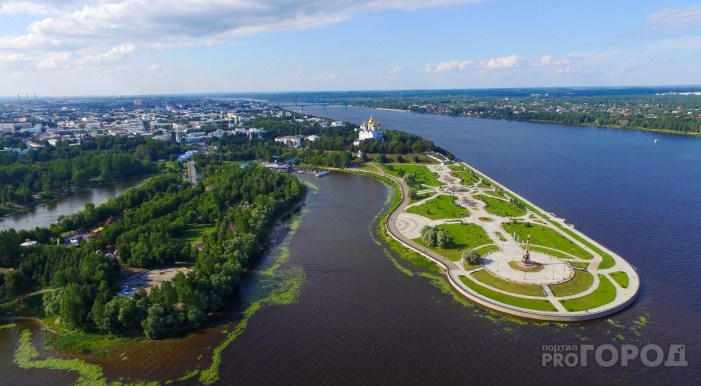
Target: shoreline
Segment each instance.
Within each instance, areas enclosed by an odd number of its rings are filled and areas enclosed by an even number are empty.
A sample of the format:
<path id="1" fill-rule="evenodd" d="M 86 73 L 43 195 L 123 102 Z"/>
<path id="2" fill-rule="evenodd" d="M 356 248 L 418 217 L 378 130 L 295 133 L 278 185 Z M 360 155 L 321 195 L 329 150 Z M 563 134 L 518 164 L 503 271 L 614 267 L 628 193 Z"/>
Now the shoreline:
<path id="1" fill-rule="evenodd" d="M 639 127 L 633 127 L 629 128 L 613 126 L 601 126 L 582 124 L 569 124 L 557 121 L 535 120 L 522 120 L 492 117 L 480 117 L 464 115 L 456 115 L 426 112 L 426 113 L 416 111 L 392 108 L 373 107 L 361 105 L 348 105 L 353 107 L 364 108 L 379 110 L 400 112 L 409 113 L 413 113 L 425 115 L 433 115 L 453 117 L 478 119 L 500 121 L 531 123 L 558 125 L 574 127 L 581 127 L 603 129 L 609 129 L 629 131 L 638 131 L 663 134 L 675 135 L 685 137 L 701 137 L 701 132 L 689 132 L 664 129 L 654 129 Z"/>

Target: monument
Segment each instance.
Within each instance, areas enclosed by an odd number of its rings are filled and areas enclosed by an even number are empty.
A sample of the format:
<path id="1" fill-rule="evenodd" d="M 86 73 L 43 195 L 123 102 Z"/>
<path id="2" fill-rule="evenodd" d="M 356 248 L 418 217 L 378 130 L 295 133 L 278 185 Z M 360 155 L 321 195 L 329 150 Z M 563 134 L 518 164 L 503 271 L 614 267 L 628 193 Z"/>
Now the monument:
<path id="1" fill-rule="evenodd" d="M 530 234 L 527 238 L 527 241 L 524 253 L 522 259 L 522 263 L 526 266 L 531 266 L 534 264 L 533 263 L 530 259 L 530 253 L 529 249 L 530 239 Z"/>

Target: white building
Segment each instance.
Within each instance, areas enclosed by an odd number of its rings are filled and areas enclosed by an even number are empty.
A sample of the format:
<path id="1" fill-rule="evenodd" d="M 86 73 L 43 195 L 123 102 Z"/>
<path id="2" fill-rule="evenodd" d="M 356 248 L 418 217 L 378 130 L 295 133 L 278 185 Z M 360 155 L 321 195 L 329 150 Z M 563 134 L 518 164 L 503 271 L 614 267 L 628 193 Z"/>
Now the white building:
<path id="1" fill-rule="evenodd" d="M 362 123 L 358 132 L 359 135 L 357 140 L 353 143 L 357 147 L 362 141 L 367 140 L 381 140 L 383 137 L 383 131 L 378 120 L 376 122 L 372 116 L 367 122 Z"/>
<path id="2" fill-rule="evenodd" d="M 311 142 L 316 142 L 320 140 L 320 137 L 317 135 L 309 135 L 306 139 Z"/>
<path id="3" fill-rule="evenodd" d="M 301 146 L 301 144 L 302 136 L 296 135 L 294 136 L 287 136 L 279 137 L 275 138 L 275 142 L 279 142 L 284 144 L 284 145 L 297 148 Z"/>

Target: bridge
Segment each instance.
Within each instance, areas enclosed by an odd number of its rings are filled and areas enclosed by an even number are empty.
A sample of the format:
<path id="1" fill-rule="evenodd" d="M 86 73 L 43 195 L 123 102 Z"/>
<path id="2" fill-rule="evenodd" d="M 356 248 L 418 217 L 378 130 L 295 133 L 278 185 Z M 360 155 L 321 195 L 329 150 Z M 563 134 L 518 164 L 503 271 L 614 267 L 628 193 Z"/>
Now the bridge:
<path id="1" fill-rule="evenodd" d="M 277 105 L 278 108 L 282 108 L 299 107 L 301 112 L 305 107 L 310 106 L 321 106 L 325 110 L 326 106 L 331 105 L 335 105 L 327 102 L 297 102 L 297 101 L 293 103 L 291 102 L 278 102 Z M 348 106 L 347 104 L 342 104 L 346 109 Z"/>

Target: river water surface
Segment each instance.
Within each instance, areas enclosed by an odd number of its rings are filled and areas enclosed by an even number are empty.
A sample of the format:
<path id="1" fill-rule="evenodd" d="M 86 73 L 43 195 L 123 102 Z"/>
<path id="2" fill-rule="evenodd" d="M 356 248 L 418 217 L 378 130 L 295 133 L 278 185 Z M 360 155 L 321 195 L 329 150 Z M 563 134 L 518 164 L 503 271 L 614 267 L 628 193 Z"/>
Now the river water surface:
<path id="1" fill-rule="evenodd" d="M 315 113 L 359 123 L 372 113 L 383 121 L 383 126 L 417 133 L 433 141 L 535 203 L 575 224 L 580 230 L 617 252 L 639 269 L 644 287 L 637 302 L 627 309 L 607 319 L 567 325 L 538 324 L 496 314 L 456 296 L 442 275 L 428 273 L 404 264 L 373 236 L 380 212 L 387 209 L 389 188 L 370 177 L 335 172 L 326 177 L 300 176 L 317 186 L 316 193 L 309 195 L 300 226 L 285 239 L 289 256 L 282 268 L 303 270 L 305 277 L 296 304 L 264 306 L 248 319 L 246 329 L 223 351 L 220 384 L 447 384 L 486 383 L 492 384 L 653 383 L 692 384 L 698 379 L 701 341 L 696 332 L 701 320 L 701 304 L 698 300 L 701 239 L 697 234 L 701 215 L 701 140 L 634 132 L 442 117 L 363 109 L 325 109 Z M 237 322 L 261 284 L 255 269 L 246 282 L 239 307 L 214 326 L 176 342 L 150 342 L 129 350 L 119 362 L 93 358 L 104 366 L 108 378 L 171 380 L 193 367 L 206 368 L 211 350 Z M 589 367 L 557 368 L 541 366 L 542 345 L 631 344 L 641 348 L 650 342 L 666 348 L 671 344 L 685 344 L 688 367 L 646 367 L 634 360 L 627 366 L 600 367 L 589 357 Z M 0 330 L 1 384 L 66 383 L 76 379 L 72 374 L 18 369 L 8 360 L 17 343 L 17 329 Z M 197 383 L 197 377 L 183 383 Z"/>
<path id="2" fill-rule="evenodd" d="M 20 212 L 16 212 L 6 217 L 0 219 L 0 230 L 15 228 L 16 230 L 25 229 L 33 229 L 37 227 L 47 227 L 56 222 L 61 215 L 68 215 L 83 209 L 86 202 L 93 202 L 97 206 L 105 202 L 109 199 L 120 194 L 130 187 L 136 186 L 143 182 L 144 178 L 136 178 L 92 187 L 80 190 L 69 196 L 57 199 L 53 201 L 28 208 Z"/>

